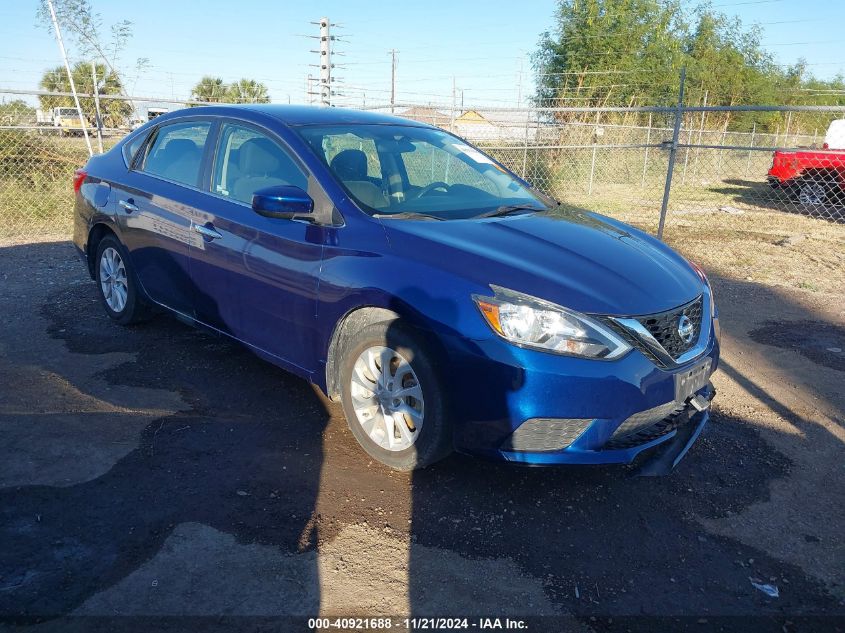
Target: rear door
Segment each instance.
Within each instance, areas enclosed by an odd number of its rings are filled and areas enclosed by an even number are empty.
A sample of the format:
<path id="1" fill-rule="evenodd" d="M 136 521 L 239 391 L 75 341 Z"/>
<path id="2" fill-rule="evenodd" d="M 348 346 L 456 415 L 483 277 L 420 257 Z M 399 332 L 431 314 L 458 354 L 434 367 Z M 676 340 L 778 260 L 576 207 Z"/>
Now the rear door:
<path id="1" fill-rule="evenodd" d="M 192 219 L 208 195 L 200 190 L 201 174 L 206 147 L 212 126 L 211 120 L 191 120 L 164 123 L 154 131 L 141 156 L 136 157 L 125 181 L 113 188 L 122 238 L 129 251 L 140 282 L 149 296 L 156 302 L 189 316 L 194 316 L 194 296 L 189 267 L 189 245 L 202 239 L 192 231 Z"/>
<path id="2" fill-rule="evenodd" d="M 202 210 L 193 216 L 194 228 L 201 237 L 191 248 L 191 274 L 196 293 L 198 319 L 295 367 L 311 372 L 315 367 L 313 348 L 317 287 L 324 231 L 321 227 L 300 220 L 274 219 L 258 215 L 251 208 L 252 195 L 256 190 L 273 185 L 295 185 L 307 191 L 310 179 L 305 168 L 292 152 L 271 132 L 244 122 L 230 120 L 221 124 L 212 165 L 210 182 L 211 194 Z"/>

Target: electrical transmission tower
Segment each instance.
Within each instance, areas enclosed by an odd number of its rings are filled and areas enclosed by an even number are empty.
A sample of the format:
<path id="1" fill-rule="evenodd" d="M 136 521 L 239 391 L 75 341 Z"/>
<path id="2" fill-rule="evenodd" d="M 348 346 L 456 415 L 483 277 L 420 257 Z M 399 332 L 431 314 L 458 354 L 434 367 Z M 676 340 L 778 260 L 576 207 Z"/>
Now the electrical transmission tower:
<path id="1" fill-rule="evenodd" d="M 310 51 L 319 54 L 319 64 L 313 65 L 319 69 L 319 75 L 317 79 L 318 89 L 312 92 L 310 88 L 310 74 L 308 95 L 318 95 L 321 106 L 332 107 L 332 96 L 343 96 L 333 89 L 338 80 L 333 75 L 333 69 L 337 66 L 332 62 L 333 55 L 342 55 L 333 49 L 333 43 L 342 41 L 339 36 L 332 35 L 331 31 L 333 27 L 341 26 L 331 22 L 328 17 L 322 17 L 319 21 L 310 23 L 319 26 L 319 36 L 308 36 L 319 39 L 320 45 L 318 50 Z"/>

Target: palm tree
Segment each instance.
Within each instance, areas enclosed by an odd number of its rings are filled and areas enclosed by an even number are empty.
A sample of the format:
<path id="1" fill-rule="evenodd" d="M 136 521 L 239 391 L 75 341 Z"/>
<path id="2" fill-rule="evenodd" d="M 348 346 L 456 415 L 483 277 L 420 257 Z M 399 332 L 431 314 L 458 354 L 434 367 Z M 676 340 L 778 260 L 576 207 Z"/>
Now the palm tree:
<path id="1" fill-rule="evenodd" d="M 213 103 L 217 103 L 223 101 L 226 95 L 228 88 L 222 78 L 209 76 L 205 76 L 193 87 L 191 95 L 193 100 Z"/>
<path id="2" fill-rule="evenodd" d="M 227 100 L 236 103 L 269 103 L 270 101 L 267 87 L 264 84 L 251 79 L 244 78 L 230 85 L 227 91 Z"/>
<path id="3" fill-rule="evenodd" d="M 105 127 L 117 127 L 125 124 L 127 117 L 132 113 L 132 106 L 128 101 L 121 99 L 101 99 L 100 110 Z M 104 63 L 95 63 L 97 79 L 96 92 L 100 95 L 122 95 L 123 91 L 120 81 L 114 73 L 110 72 Z M 51 92 L 71 92 L 70 83 L 64 67 L 58 66 L 45 72 L 39 84 L 42 89 Z M 94 89 L 91 64 L 87 62 L 78 62 L 72 67 L 71 71 L 76 89 L 78 93 L 94 95 Z M 43 95 L 39 97 L 40 105 L 43 110 L 50 110 L 55 107 L 75 107 L 73 96 Z M 80 105 L 87 120 L 93 124 L 97 115 L 94 97 L 80 97 Z"/>

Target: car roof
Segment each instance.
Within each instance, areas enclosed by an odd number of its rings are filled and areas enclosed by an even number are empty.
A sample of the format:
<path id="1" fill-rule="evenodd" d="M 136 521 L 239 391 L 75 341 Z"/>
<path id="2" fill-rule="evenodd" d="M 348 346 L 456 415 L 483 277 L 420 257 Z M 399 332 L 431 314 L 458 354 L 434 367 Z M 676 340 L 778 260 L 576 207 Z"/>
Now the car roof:
<path id="1" fill-rule="evenodd" d="M 257 113 L 274 118 L 283 124 L 291 127 L 311 125 L 363 124 L 400 125 L 422 127 L 433 127 L 427 124 L 397 116 L 370 111 L 342 108 L 295 105 L 261 104 L 215 104 L 175 110 L 161 117 L 169 119 L 188 114 L 197 115 L 210 115 L 235 116 L 251 113 Z"/>

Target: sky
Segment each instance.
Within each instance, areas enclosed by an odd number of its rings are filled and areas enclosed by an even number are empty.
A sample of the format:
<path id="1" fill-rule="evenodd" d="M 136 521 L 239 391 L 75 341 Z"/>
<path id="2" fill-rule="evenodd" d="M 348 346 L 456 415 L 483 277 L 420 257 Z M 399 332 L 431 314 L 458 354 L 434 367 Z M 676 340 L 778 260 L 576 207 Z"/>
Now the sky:
<path id="1" fill-rule="evenodd" d="M 90 0 L 106 26 L 124 19 L 132 21 L 133 36 L 118 61 L 128 92 L 141 97 L 186 99 L 199 77 L 209 73 L 230 82 L 245 76 L 265 83 L 274 102 L 305 103 L 307 74 L 317 74 L 317 40 L 308 37 L 318 33 L 316 21 L 325 15 L 340 26 L 333 30 L 343 40 L 335 44 L 339 98 L 337 105 L 368 106 L 389 103 L 391 66 L 390 49 L 397 49 L 397 103 L 451 104 L 454 82 L 457 105 L 463 97 L 465 105 L 512 107 L 525 104 L 533 91 L 529 60 L 542 31 L 553 27 L 554 0 L 450 0 L 403 1 L 315 0 L 300 3 L 284 0 L 206 0 L 190 2 L 182 0 Z M 713 8 L 764 28 L 763 43 L 779 63 L 788 64 L 803 56 L 814 74 L 824 79 L 845 72 L 845 39 L 842 35 L 845 13 L 844 0 L 712 0 Z M 37 0 L 0 0 L 0 88 L 35 90 L 44 71 L 62 63 L 54 35 L 36 21 Z M 136 59 L 149 58 L 149 66 L 138 74 Z M 78 51 L 70 49 L 71 60 L 79 59 Z"/>

